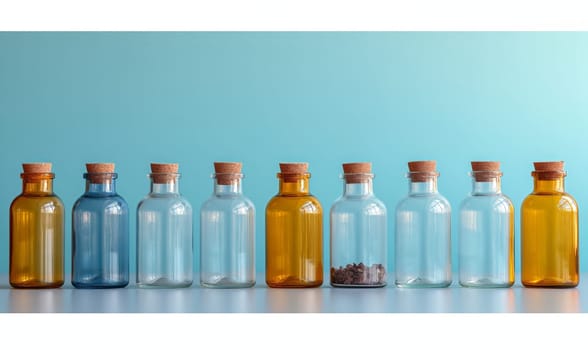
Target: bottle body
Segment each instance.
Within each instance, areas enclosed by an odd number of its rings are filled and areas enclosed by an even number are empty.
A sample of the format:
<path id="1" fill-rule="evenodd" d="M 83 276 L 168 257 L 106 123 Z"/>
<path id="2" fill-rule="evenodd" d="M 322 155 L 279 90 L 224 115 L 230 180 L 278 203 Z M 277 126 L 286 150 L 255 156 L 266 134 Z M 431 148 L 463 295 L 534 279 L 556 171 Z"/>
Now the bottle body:
<path id="1" fill-rule="evenodd" d="M 174 184 L 153 184 L 151 193 L 139 203 L 137 210 L 137 286 L 142 287 L 170 288 L 179 287 L 189 287 L 193 281 L 193 235 L 192 208 L 189 202 L 179 194 Z"/>
<path id="2" fill-rule="evenodd" d="M 23 192 L 10 205 L 10 285 L 16 288 L 56 288 L 62 286 L 64 282 L 64 206 L 61 200 L 52 191 L 52 175 L 38 175 L 26 178 L 23 173 Z"/>
<path id="3" fill-rule="evenodd" d="M 396 209 L 395 248 L 395 284 L 399 287 L 447 287 L 452 283 L 451 270 L 451 208 L 449 202 L 436 191 L 436 173 L 425 180 L 409 181 L 410 191 L 408 196 L 399 203 Z"/>
<path id="4" fill-rule="evenodd" d="M 268 202 L 266 209 L 266 284 L 271 287 L 287 287 L 291 288 L 304 287 L 317 287 L 323 284 L 323 268 L 322 251 L 323 247 L 322 224 L 322 208 L 318 200 L 308 192 L 308 175 L 302 175 L 295 179 L 291 179 L 287 182 L 281 179 L 282 190 Z"/>
<path id="5" fill-rule="evenodd" d="M 241 191 L 236 189 L 237 185 L 222 185 L 216 184 L 214 195 L 202 205 L 200 216 L 201 238 L 200 247 L 200 281 L 203 286 L 214 288 L 234 288 L 251 287 L 255 284 L 255 210 L 252 202 L 242 195 Z"/>
<path id="6" fill-rule="evenodd" d="M 335 287 L 382 287 L 386 285 L 387 250 L 387 214 L 385 205 L 372 194 L 371 187 L 371 178 L 368 182 L 346 184 L 345 194 L 332 205 L 330 212 L 330 284 Z"/>
<path id="7" fill-rule="evenodd" d="M 529 287 L 574 287 L 579 284 L 578 242 L 579 238 L 578 215 L 578 206 L 573 197 L 563 191 L 563 178 L 542 180 L 535 178 L 535 191 L 527 196 L 523 202 L 521 210 L 521 276 L 523 285 Z"/>
<path id="8" fill-rule="evenodd" d="M 462 286 L 471 287 L 511 287 L 514 282 L 514 208 L 510 199 L 498 191 L 489 189 L 485 191 L 475 191 L 461 203 L 459 217 L 459 282 Z M 483 183 L 473 184 L 479 186 L 493 187 L 493 183 Z"/>
<path id="9" fill-rule="evenodd" d="M 72 213 L 72 284 L 77 288 L 116 288 L 125 287 L 129 282 L 129 212 L 127 202 L 113 190 L 113 184 L 89 184 L 90 190 L 80 197 L 74 205 Z"/>

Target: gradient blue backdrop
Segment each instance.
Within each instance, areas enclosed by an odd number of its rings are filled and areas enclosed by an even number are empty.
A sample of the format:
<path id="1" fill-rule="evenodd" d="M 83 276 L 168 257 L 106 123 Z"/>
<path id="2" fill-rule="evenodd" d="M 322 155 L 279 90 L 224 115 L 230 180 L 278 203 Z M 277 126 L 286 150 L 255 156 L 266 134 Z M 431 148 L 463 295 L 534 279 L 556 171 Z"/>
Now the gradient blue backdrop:
<path id="1" fill-rule="evenodd" d="M 406 193 L 406 161 L 436 158 L 440 172 L 439 188 L 453 206 L 453 263 L 456 270 L 456 216 L 459 204 L 470 189 L 469 160 L 501 160 L 503 171 L 503 191 L 513 199 L 516 209 L 517 265 L 519 269 L 519 209 L 524 196 L 532 190 L 532 161 L 565 160 L 568 173 L 566 188 L 580 204 L 581 256 L 588 253 L 584 238 L 584 205 L 588 199 L 588 169 L 586 128 L 588 124 L 588 33 L 401 33 L 0 33 L 0 216 L 0 273 L 8 272 L 8 211 L 11 200 L 21 191 L 21 162 L 52 161 L 56 175 L 55 190 L 66 204 L 66 271 L 70 271 L 71 206 L 84 189 L 83 175 L 85 162 L 115 162 L 119 174 L 118 189 L 131 206 L 131 257 L 134 270 L 135 207 L 150 187 L 146 176 L 150 162 L 180 162 L 181 190 L 195 208 L 195 252 L 199 251 L 199 206 L 212 192 L 212 161 L 242 161 L 244 165 L 244 190 L 257 208 L 256 270 L 264 271 L 264 206 L 277 190 L 278 161 L 309 161 L 312 191 L 324 205 L 325 270 L 328 266 L 328 208 L 343 190 L 339 178 L 341 162 L 372 161 L 375 174 L 375 193 L 389 206 L 389 268 L 393 270 L 393 216 L 395 205 Z M 199 268 L 198 252 L 193 265 Z M 583 272 L 588 259 L 581 259 Z"/>

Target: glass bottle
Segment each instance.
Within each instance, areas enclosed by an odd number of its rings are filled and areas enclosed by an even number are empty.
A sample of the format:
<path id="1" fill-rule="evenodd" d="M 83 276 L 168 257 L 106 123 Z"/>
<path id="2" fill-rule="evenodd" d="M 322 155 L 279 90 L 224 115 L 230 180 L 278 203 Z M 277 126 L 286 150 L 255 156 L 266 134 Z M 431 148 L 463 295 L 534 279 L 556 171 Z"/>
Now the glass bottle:
<path id="1" fill-rule="evenodd" d="M 202 205 L 200 217 L 200 281 L 202 286 L 216 288 L 231 288 L 250 287 L 255 285 L 255 209 L 253 203 L 243 195 L 241 181 L 243 176 L 241 172 L 242 164 L 230 162 L 215 162 L 215 167 L 213 195 Z"/>
<path id="2" fill-rule="evenodd" d="M 387 248 L 387 213 L 385 205 L 374 196 L 372 180 L 374 176 L 371 172 L 371 163 L 347 163 L 342 165 L 344 173 L 342 176 L 344 183 L 343 195 L 335 201 L 330 211 L 330 284 L 335 287 L 382 287 L 386 285 Z"/>
<path id="3" fill-rule="evenodd" d="M 399 287 L 447 287 L 452 283 L 451 271 L 451 239 L 450 235 L 451 223 L 451 210 L 449 202 L 437 191 L 437 182 L 436 161 L 417 161 L 408 163 L 409 195 L 398 204 L 396 211 L 395 248 L 395 284 Z"/>
<path id="4" fill-rule="evenodd" d="M 532 174 L 534 178 L 534 188 L 532 193 L 526 197 L 522 204 L 521 213 L 521 270 L 522 284 L 527 287 L 576 287 L 579 281 L 578 240 L 579 240 L 578 221 L 578 205 L 572 196 L 564 191 L 564 180 L 565 174 L 563 161 L 557 162 L 536 162 Z"/>
<path id="5" fill-rule="evenodd" d="M 77 288 L 114 288 L 125 287 L 129 281 L 129 214 L 127 202 L 116 192 L 116 183 L 117 175 L 114 171 L 114 164 L 110 163 L 86 163 L 87 173 L 83 175 L 86 180 L 85 193 L 75 202 L 72 212 L 72 285 Z"/>
<path id="6" fill-rule="evenodd" d="M 501 193 L 501 181 L 500 162 L 471 162 L 473 186 L 471 194 L 461 203 L 459 221 L 459 284 L 468 287 L 511 287 L 514 282 L 514 208 L 510 199 Z"/>
<path id="7" fill-rule="evenodd" d="M 23 192 L 12 201 L 10 208 L 10 236 L 9 281 L 12 287 L 19 288 L 57 288 L 63 285 L 64 281 L 64 205 L 57 195 L 53 194 L 53 183 L 54 175 L 51 171 L 52 163 L 31 163 L 23 165 L 23 172 L 20 176 L 23 180 Z"/>
<path id="8" fill-rule="evenodd" d="M 179 181 L 178 164 L 166 164 L 152 163 L 150 176 L 151 182 L 151 190 L 147 197 L 140 202 L 137 209 L 137 286 L 163 288 L 189 287 L 193 281 L 193 231 L 192 208 L 190 204 L 179 192 Z"/>
<path id="9" fill-rule="evenodd" d="M 280 163 L 281 172 L 277 174 L 279 181 L 279 193 L 268 202 L 266 209 L 266 282 L 269 287 L 317 287 L 323 284 L 322 244 L 323 240 L 322 231 L 322 209 L 319 201 L 309 193 L 309 181 L 310 175 L 307 171 L 308 163 Z"/>

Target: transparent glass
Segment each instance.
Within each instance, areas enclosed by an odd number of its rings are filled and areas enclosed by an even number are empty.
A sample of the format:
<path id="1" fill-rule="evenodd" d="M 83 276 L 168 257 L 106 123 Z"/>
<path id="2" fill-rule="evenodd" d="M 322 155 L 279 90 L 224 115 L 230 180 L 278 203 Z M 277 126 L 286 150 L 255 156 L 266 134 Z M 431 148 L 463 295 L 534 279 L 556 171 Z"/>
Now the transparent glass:
<path id="1" fill-rule="evenodd" d="M 373 174 L 347 174 L 342 176 L 344 183 L 343 195 L 335 201 L 330 210 L 330 284 L 335 287 L 382 287 L 386 285 L 387 250 L 387 213 L 385 205 L 374 196 L 373 189 Z M 348 182 L 347 178 L 353 178 L 353 182 Z M 360 182 L 356 182 L 357 177 L 361 177 Z"/>
<path id="2" fill-rule="evenodd" d="M 190 204 L 179 192 L 179 174 L 166 174 L 170 179 L 164 183 L 155 183 L 151 173 L 151 192 L 139 203 L 137 211 L 137 287 L 156 287 L 164 288 L 189 287 L 193 281 L 193 229 L 192 208 Z"/>
<path id="3" fill-rule="evenodd" d="M 64 205 L 58 196 L 53 193 L 53 183 L 54 173 L 42 173 L 28 174 L 24 173 L 20 175 L 23 180 L 23 192 L 12 201 L 10 208 L 10 236 L 9 281 L 11 286 L 17 288 L 56 288 L 62 286 L 64 282 Z"/>
<path id="4" fill-rule="evenodd" d="M 418 182 L 414 181 L 409 176 L 409 195 L 398 204 L 396 210 L 395 249 L 395 284 L 399 287 L 447 287 L 452 283 L 451 270 L 451 208 L 449 202 L 437 191 L 437 173 L 421 173 L 420 177 L 426 177 L 426 181 Z"/>
<path id="5" fill-rule="evenodd" d="M 255 209 L 253 203 L 242 194 L 241 174 L 229 184 L 219 184 L 215 176 L 213 195 L 202 205 L 200 215 L 200 282 L 203 286 L 215 288 L 233 288 L 250 287 L 255 285 Z"/>
<path id="6" fill-rule="evenodd" d="M 78 288 L 116 288 L 125 287 L 129 282 L 129 212 L 127 203 L 121 196 L 116 193 L 116 173 L 94 174 L 83 174 L 86 181 L 86 191 L 75 203 L 72 212 L 72 285 Z M 91 180 L 100 177 L 99 181 Z"/>
<path id="7" fill-rule="evenodd" d="M 280 192 L 268 202 L 266 209 L 266 284 L 271 287 L 288 287 L 292 288 L 317 287 L 323 284 L 323 267 L 322 252 L 323 246 L 322 223 L 322 208 L 319 202 L 309 191 L 309 183 L 310 173 L 294 175 L 277 174 L 280 181 Z"/>
<path id="8" fill-rule="evenodd" d="M 471 287 L 511 287 L 514 282 L 514 208 L 510 199 L 501 193 L 500 172 L 493 172 L 493 176 L 484 178 L 485 181 L 477 181 L 474 172 L 472 172 L 473 189 L 470 195 L 461 203 L 459 217 L 459 282 L 462 286 Z"/>
<path id="9" fill-rule="evenodd" d="M 563 176 L 553 179 L 539 179 L 537 174 L 534 174 L 534 190 L 523 202 L 521 212 L 521 276 L 523 285 L 529 287 L 576 287 L 579 281 L 578 241 L 579 237 L 578 224 L 578 206 L 574 198 L 564 191 L 564 180 Z"/>

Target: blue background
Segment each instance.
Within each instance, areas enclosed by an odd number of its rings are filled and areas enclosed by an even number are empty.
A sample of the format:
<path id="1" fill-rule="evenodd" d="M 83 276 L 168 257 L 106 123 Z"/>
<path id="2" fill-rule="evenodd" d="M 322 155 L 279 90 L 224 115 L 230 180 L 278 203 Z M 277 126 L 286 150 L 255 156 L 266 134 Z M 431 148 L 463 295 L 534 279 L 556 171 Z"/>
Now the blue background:
<path id="1" fill-rule="evenodd" d="M 581 255 L 588 254 L 584 238 L 584 206 L 588 192 L 585 177 L 588 172 L 586 127 L 588 123 L 588 33 L 350 33 L 0 33 L 0 208 L 0 273 L 8 272 L 8 213 L 10 202 L 21 191 L 21 162 L 52 161 L 56 176 L 54 189 L 66 204 L 66 271 L 70 271 L 71 206 L 84 190 L 85 162 L 115 162 L 119 174 L 118 191 L 131 205 L 131 266 L 134 271 L 135 206 L 149 190 L 149 162 L 179 162 L 182 175 L 181 190 L 195 208 L 195 252 L 199 251 L 199 206 L 212 193 L 212 161 L 242 161 L 244 165 L 244 190 L 257 207 L 256 270 L 264 271 L 264 207 L 277 190 L 278 162 L 309 161 L 312 193 L 322 202 L 324 210 L 325 271 L 328 267 L 328 209 L 343 190 L 339 177 L 342 162 L 373 161 L 376 195 L 386 203 L 389 213 L 389 268 L 393 270 L 393 214 L 396 203 L 406 194 L 406 161 L 436 158 L 440 173 L 439 188 L 453 206 L 453 268 L 457 270 L 456 229 L 458 204 L 470 191 L 469 160 L 501 160 L 504 192 L 513 199 L 516 210 L 516 257 L 519 270 L 519 208 L 524 197 L 532 190 L 532 161 L 566 160 L 566 188 L 580 204 Z M 586 259 L 580 259 L 583 272 L 587 270 Z M 198 270 L 199 256 L 196 252 L 194 264 Z"/>

